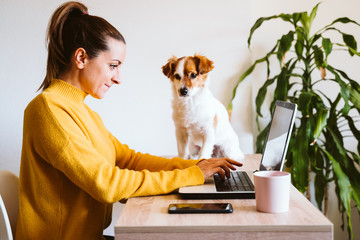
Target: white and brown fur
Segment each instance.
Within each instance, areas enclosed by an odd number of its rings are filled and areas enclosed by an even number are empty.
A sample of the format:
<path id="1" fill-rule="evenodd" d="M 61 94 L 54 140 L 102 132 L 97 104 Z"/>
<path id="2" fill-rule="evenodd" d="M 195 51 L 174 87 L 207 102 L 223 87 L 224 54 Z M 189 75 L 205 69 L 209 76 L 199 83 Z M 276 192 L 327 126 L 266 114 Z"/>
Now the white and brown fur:
<path id="1" fill-rule="evenodd" d="M 163 73 L 171 80 L 173 92 L 173 99 L 172 103 L 173 111 L 173 119 L 175 124 L 178 153 L 178 157 L 189 159 L 201 159 L 215 157 L 227 157 L 234 160 L 240 160 L 245 156 L 241 150 L 240 151 L 238 138 L 229 121 L 228 113 L 224 106 L 215 98 L 207 86 L 207 80 L 208 74 L 213 68 L 213 62 L 204 56 L 196 55 L 178 58 L 173 57 L 168 60 L 167 64 L 162 67 Z"/>

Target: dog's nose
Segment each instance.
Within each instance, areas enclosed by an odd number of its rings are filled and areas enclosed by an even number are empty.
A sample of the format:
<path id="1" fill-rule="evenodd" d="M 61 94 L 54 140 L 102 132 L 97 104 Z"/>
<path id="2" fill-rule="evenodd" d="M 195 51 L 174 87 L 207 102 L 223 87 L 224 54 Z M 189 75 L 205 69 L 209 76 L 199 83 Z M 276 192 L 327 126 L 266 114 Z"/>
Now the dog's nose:
<path id="1" fill-rule="evenodd" d="M 182 87 L 180 90 L 180 95 L 182 96 L 186 96 L 188 93 L 188 89 L 186 87 Z"/>

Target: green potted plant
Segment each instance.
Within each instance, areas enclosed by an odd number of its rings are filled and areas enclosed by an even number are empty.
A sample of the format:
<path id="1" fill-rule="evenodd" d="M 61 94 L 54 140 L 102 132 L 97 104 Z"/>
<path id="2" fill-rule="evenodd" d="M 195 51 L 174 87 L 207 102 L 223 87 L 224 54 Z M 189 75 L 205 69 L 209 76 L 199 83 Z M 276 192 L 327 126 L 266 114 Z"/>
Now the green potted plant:
<path id="1" fill-rule="evenodd" d="M 299 12 L 291 14 L 281 14 L 268 17 L 259 18 L 252 27 L 248 40 L 249 48 L 253 34 L 266 20 L 279 19 L 291 24 L 291 30 L 282 36 L 271 50 L 264 57 L 257 60 L 243 73 L 233 91 L 232 101 L 229 105 L 229 110 L 231 110 L 237 87 L 251 73 L 258 64 L 265 63 L 267 67 L 267 73 L 265 82 L 258 92 L 256 99 L 256 121 L 260 132 L 256 140 L 256 152 L 261 152 L 269 125 L 260 130 L 259 118 L 263 117 L 261 109 L 270 86 L 274 87 L 273 100 L 269 108 L 271 112 L 276 99 L 298 103 L 298 115 L 294 126 L 287 156 L 286 166 L 292 174 L 292 183 L 301 192 L 308 190 L 310 172 L 314 173 L 315 198 L 319 209 L 323 210 L 322 206 L 325 200 L 325 212 L 326 214 L 328 184 L 334 180 L 338 202 L 338 207 L 344 223 L 344 216 L 347 216 L 349 237 L 353 235 L 351 220 L 351 200 L 355 203 L 360 215 L 360 174 L 359 170 L 360 158 L 358 154 L 360 150 L 360 132 L 356 126 L 360 116 L 360 86 L 358 82 L 352 79 L 343 71 L 330 64 L 328 57 L 335 51 L 346 51 L 348 56 L 360 56 L 355 38 L 351 35 L 343 32 L 335 26 L 342 24 L 353 24 L 360 26 L 357 22 L 345 17 L 337 19 L 312 34 L 310 32 L 319 4 L 312 9 L 310 15 L 306 12 Z M 334 100 L 327 96 L 326 90 L 317 86 L 325 82 L 331 82 L 336 84 L 340 90 Z M 344 144 L 343 138 L 350 135 L 357 143 L 357 153 L 349 150 Z M 325 36 L 329 32 L 334 32 L 342 37 L 342 42 L 336 42 Z M 280 67 L 278 73 L 272 75 L 270 68 L 274 62 L 273 58 L 277 59 Z"/>

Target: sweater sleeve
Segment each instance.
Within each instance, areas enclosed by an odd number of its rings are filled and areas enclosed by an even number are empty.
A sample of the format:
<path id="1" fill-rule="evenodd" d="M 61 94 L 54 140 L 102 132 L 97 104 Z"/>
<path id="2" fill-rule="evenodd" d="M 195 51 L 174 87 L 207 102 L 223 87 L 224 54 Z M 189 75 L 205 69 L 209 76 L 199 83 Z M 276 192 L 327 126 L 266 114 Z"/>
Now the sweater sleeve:
<path id="1" fill-rule="evenodd" d="M 66 174 L 70 180 L 90 194 L 93 197 L 99 201 L 112 203 L 124 199 L 131 197 L 139 196 L 163 194 L 172 192 L 182 186 L 202 184 L 204 179 L 200 169 L 195 165 L 182 169 L 177 169 L 170 171 L 166 171 L 162 170 L 157 172 L 151 172 L 146 169 L 139 171 L 124 169 L 108 164 L 105 159 L 90 147 L 80 141 L 74 139 L 70 139 L 59 157 L 56 167 Z"/>
<path id="2" fill-rule="evenodd" d="M 136 153 L 116 140 L 114 144 L 114 136 L 109 143 L 113 142 L 116 153 L 117 166 L 111 162 L 115 163 L 115 158 L 113 161 L 106 158 L 94 148 L 91 141 L 84 130 L 75 123 L 74 117 L 59 107 L 51 108 L 45 104 L 36 102 L 36 110 L 32 109 L 28 109 L 25 114 L 26 119 L 24 128 L 31 132 L 25 136 L 31 136 L 31 139 L 25 139 L 30 143 L 29 147 L 39 161 L 46 162 L 64 174 L 68 179 L 95 199 L 100 202 L 112 203 L 129 197 L 149 195 L 163 194 L 171 192 L 182 186 L 203 184 L 204 180 L 201 170 L 195 165 L 197 161 L 188 161 L 180 159 L 170 160 Z"/>
<path id="3" fill-rule="evenodd" d="M 171 159 L 160 157 L 155 156 L 148 154 L 143 154 L 135 151 L 131 149 L 126 145 L 121 143 L 109 132 L 111 140 L 114 144 L 116 151 L 116 165 L 123 169 L 123 168 L 130 169 L 138 171 L 144 170 L 155 171 L 165 170 L 169 171 L 177 169 L 184 169 L 195 165 L 201 160 L 186 160 L 181 158 L 175 157 Z"/>

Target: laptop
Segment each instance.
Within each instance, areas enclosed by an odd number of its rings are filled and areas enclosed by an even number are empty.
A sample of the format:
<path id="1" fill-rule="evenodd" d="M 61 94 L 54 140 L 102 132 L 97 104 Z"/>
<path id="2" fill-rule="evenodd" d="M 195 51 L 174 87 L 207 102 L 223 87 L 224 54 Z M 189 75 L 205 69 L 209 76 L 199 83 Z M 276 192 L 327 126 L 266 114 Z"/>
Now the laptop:
<path id="1" fill-rule="evenodd" d="M 296 114 L 297 108 L 297 104 L 276 100 L 272 114 L 271 121 L 264 147 L 260 164 L 259 169 L 251 171 L 231 171 L 231 178 L 223 180 L 216 174 L 213 177 L 206 179 L 203 185 L 183 187 L 179 189 L 180 196 L 186 199 L 255 199 L 255 192 L 253 180 L 253 172 L 261 170 L 261 171 L 274 170 L 282 171 L 285 158 Z"/>

